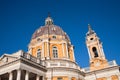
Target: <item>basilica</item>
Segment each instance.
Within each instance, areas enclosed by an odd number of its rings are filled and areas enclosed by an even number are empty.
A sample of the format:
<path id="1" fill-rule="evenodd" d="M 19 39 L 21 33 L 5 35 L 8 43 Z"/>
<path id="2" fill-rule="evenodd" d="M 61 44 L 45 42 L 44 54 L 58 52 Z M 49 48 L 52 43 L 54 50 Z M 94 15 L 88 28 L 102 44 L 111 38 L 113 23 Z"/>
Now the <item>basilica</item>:
<path id="1" fill-rule="evenodd" d="M 77 64 L 75 60 L 74 49 L 73 45 L 72 45 L 69 37 L 66 32 L 63 31 L 60 27 L 55 25 L 52 18 L 49 15 L 45 20 L 45 24 L 46 25 L 42 26 L 35 31 L 32 36 L 30 42 L 28 46 L 28 50 L 29 51 L 25 52 L 22 50 L 17 50 L 19 51 L 11 54 L 3 54 L 0 58 L 0 80 L 120 80 L 120 66 L 118 65 L 117 64 L 115 60 L 111 61 L 108 61 L 105 56 L 104 49 L 103 51 L 102 43 L 96 33 L 91 27 L 89 23 L 88 26 L 88 33 L 87 31 L 85 40 L 87 49 L 88 50 L 89 62 L 90 65 L 86 68 L 82 68 Z"/>

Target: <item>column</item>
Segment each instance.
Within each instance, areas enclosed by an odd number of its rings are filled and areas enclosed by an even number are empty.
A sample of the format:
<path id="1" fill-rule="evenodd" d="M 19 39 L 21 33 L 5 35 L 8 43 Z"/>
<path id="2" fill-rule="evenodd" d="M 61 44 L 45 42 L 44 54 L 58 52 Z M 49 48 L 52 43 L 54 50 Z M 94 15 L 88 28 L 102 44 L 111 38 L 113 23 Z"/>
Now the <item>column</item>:
<path id="1" fill-rule="evenodd" d="M 66 42 L 65 46 L 66 44 L 66 55 L 68 59 L 68 46 Z"/>
<path id="2" fill-rule="evenodd" d="M 9 74 L 9 80 L 13 80 L 13 73 L 11 71 Z"/>
<path id="3" fill-rule="evenodd" d="M 25 80 L 29 80 L 29 73 L 30 72 L 26 71 L 25 78 Z"/>
<path id="4" fill-rule="evenodd" d="M 72 45 L 73 57 L 74 62 L 75 60 L 74 49 Z"/>
<path id="5" fill-rule="evenodd" d="M 49 39 L 47 42 L 47 59 L 49 59 L 49 48 L 50 50 L 49 45 Z"/>
<path id="6" fill-rule="evenodd" d="M 45 55 L 44 50 L 44 41 L 42 44 L 42 52 L 41 57 L 42 55 L 42 59 L 43 61 L 45 57 L 44 53 Z"/>
<path id="7" fill-rule="evenodd" d="M 65 57 L 64 48 L 64 43 L 62 43 L 62 47 L 63 53 L 63 57 Z"/>
<path id="8" fill-rule="evenodd" d="M 0 80 L 1 80 L 1 76 L 0 75 Z"/>
<path id="9" fill-rule="evenodd" d="M 36 80 L 40 80 L 40 76 L 38 74 L 36 77 Z"/>
<path id="10" fill-rule="evenodd" d="M 49 39 L 47 42 L 47 59 L 49 56 L 49 41 L 48 43 Z"/>
<path id="11" fill-rule="evenodd" d="M 42 76 L 42 80 L 45 80 L 45 76 Z"/>
<path id="12" fill-rule="evenodd" d="M 17 80 L 21 80 L 21 70 L 17 70 Z"/>

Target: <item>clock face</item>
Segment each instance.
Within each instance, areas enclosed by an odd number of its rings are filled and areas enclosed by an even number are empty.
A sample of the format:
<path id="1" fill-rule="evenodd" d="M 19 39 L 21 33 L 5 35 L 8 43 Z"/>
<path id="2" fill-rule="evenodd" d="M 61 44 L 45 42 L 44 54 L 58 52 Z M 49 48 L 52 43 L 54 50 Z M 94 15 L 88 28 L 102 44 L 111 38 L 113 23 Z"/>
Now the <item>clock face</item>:
<path id="1" fill-rule="evenodd" d="M 95 65 L 96 66 L 100 66 L 100 62 L 96 62 Z"/>

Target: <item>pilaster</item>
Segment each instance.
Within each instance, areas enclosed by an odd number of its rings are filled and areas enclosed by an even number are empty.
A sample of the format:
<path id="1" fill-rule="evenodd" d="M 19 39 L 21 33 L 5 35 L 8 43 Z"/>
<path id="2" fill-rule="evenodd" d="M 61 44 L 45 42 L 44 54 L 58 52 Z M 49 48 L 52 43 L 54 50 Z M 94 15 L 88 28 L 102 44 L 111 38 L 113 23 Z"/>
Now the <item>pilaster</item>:
<path id="1" fill-rule="evenodd" d="M 63 53 L 63 57 L 65 57 L 64 48 L 64 43 L 62 43 L 62 47 Z"/>
<path id="2" fill-rule="evenodd" d="M 42 44 L 42 54 L 41 55 L 43 60 L 45 58 L 44 47 L 44 41 Z"/>
<path id="3" fill-rule="evenodd" d="M 73 46 L 72 45 L 73 57 L 74 62 L 75 60 L 75 58 Z"/>
<path id="4" fill-rule="evenodd" d="M 47 58 L 49 55 L 49 42 L 47 42 Z"/>
<path id="5" fill-rule="evenodd" d="M 68 59 L 68 47 L 66 42 L 65 46 L 66 44 L 66 55 Z"/>

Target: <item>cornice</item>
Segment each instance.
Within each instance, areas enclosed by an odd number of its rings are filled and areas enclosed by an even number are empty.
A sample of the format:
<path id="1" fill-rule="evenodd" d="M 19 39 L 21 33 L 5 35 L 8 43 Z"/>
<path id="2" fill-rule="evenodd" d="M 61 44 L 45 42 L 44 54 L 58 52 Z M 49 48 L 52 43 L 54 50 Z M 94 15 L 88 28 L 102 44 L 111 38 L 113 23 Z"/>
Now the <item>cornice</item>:
<path id="1" fill-rule="evenodd" d="M 103 69 L 92 71 L 85 73 L 85 76 L 97 73 L 105 72 L 106 71 L 110 71 L 116 69 L 120 70 L 119 69 L 120 67 L 118 66 L 111 66 L 113 67 L 108 67 Z"/>

